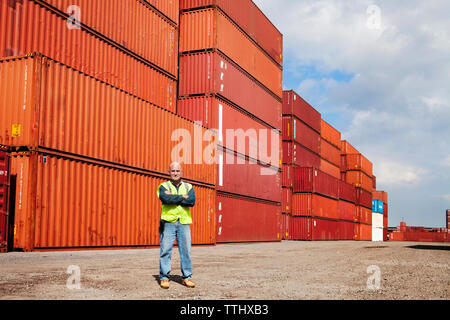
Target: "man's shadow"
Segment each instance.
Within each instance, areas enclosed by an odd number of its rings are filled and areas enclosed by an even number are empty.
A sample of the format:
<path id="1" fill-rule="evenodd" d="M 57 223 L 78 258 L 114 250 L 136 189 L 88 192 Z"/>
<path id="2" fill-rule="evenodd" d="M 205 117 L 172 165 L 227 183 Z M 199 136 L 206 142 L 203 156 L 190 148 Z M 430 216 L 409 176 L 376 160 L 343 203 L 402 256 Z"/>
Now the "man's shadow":
<path id="1" fill-rule="evenodd" d="M 169 279 L 171 282 L 175 282 L 180 284 L 181 286 L 182 282 L 182 277 L 179 275 L 169 275 Z M 159 274 L 157 275 L 153 275 L 153 278 L 154 276 L 156 282 L 159 284 L 160 282 Z"/>

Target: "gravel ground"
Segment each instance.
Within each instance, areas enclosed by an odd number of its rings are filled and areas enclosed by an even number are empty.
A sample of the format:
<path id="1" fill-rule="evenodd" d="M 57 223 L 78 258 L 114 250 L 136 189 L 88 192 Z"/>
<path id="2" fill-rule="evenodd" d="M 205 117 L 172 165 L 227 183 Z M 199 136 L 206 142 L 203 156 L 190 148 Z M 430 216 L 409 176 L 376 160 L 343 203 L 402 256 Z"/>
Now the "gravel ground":
<path id="1" fill-rule="evenodd" d="M 325 242 L 308 242 L 284 241 L 279 243 L 230 244 L 207 247 L 192 247 L 192 253 L 196 288 L 189 289 L 181 285 L 178 250 L 174 250 L 172 261 L 172 278 L 170 289 L 164 290 L 159 287 L 159 249 L 74 251 L 19 253 L 0 254 L 0 300 L 73 299 L 92 300 L 102 299 L 174 300 L 231 300 L 235 299 L 278 300 L 353 299 L 362 300 L 385 299 L 427 299 L 450 300 L 450 244 L 441 243 L 386 242 L 380 243 L 347 241 Z M 79 288 L 76 287 L 77 267 L 79 272 Z"/>

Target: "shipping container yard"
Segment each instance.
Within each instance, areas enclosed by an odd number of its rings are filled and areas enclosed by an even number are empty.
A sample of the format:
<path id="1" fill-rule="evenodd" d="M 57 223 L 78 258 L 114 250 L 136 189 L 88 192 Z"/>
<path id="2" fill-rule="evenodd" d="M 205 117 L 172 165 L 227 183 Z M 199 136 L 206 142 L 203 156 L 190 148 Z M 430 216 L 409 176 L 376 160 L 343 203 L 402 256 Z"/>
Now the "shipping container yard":
<path id="1" fill-rule="evenodd" d="M 180 160 L 184 167 L 184 179 L 197 185 L 207 203 L 199 205 L 193 227 L 193 245 L 221 243 L 296 240 L 335 240 L 388 241 L 388 193 L 377 189 L 373 163 L 349 141 L 343 139 L 340 131 L 321 117 L 320 107 L 311 105 L 294 90 L 283 90 L 283 36 L 252 1 L 154 1 L 150 3 L 136 0 L 116 1 L 115 6 L 105 5 L 93 6 L 87 1 L 32 1 L 11 2 L 1 0 L 2 36 L 0 40 L 0 93 L 0 144 L 2 148 L 2 209 L 0 223 L 0 243 L 2 252 L 71 249 L 148 247 L 157 246 L 158 200 L 147 200 L 144 194 L 153 194 L 158 182 L 168 177 L 167 166 L 171 161 Z M 83 9 L 82 21 L 70 20 L 65 9 L 70 6 Z M 412 238 L 397 231 L 390 234 L 390 240 Z M 119 28 L 105 22 L 110 17 L 114 19 Z M 85 188 L 91 190 L 87 198 L 81 194 Z M 105 12 L 105 19 L 99 19 L 99 12 Z"/>
<path id="2" fill-rule="evenodd" d="M 390 257 L 398 255 L 411 262 L 414 243 L 402 248 L 402 242 L 440 242 L 446 248 L 434 254 L 439 260 L 450 242 L 450 208 L 445 215 L 445 228 L 412 227 L 403 222 L 395 229 L 389 226 L 394 200 L 384 188 L 378 170 L 380 163 L 363 153 L 364 148 L 347 138 L 338 124 L 327 120 L 325 109 L 308 101 L 299 88 L 287 88 L 284 78 L 283 35 L 252 0 L 26 0 L 18 1 L 0 0 L 0 253 L 0 264 L 14 273 L 6 258 L 17 254 L 18 261 L 34 264 L 27 252 L 47 255 L 62 264 L 68 251 L 80 254 L 81 262 L 98 252 L 106 260 L 106 270 L 114 269 L 113 254 L 120 251 L 119 260 L 135 268 L 132 254 L 141 262 L 150 257 L 156 261 L 159 250 L 132 250 L 160 248 L 161 201 L 156 197 L 158 186 L 169 179 L 168 166 L 175 160 L 183 166 L 183 179 L 194 186 L 197 201 L 192 210 L 191 238 L 199 263 L 208 271 L 199 278 L 199 284 L 208 282 L 208 277 L 217 277 L 206 260 L 214 256 L 221 274 L 217 283 L 229 291 L 205 291 L 196 299 L 335 299 L 372 299 L 372 293 L 359 291 L 359 275 L 335 285 L 314 288 L 310 278 L 296 279 L 292 270 L 315 271 L 324 279 L 331 279 L 334 263 L 345 258 L 352 267 L 335 270 L 342 275 L 362 266 L 357 258 L 371 260 L 371 252 L 387 266 L 390 292 L 385 292 L 377 298 L 393 298 L 403 280 L 395 276 Z M 236 279 L 256 279 L 255 270 L 265 270 L 285 287 L 266 292 L 246 283 L 236 290 L 223 281 L 236 275 L 232 270 L 237 263 L 220 256 L 220 251 L 239 254 L 250 269 Z M 22 287 L 15 295 L 7 285 L 9 280 L 1 280 L 0 296 L 15 298 L 25 295 Z M 449 299 L 448 283 L 424 297 Z M 94 291 L 101 298 L 122 297 L 99 285 Z M 50 294 L 44 288 L 34 288 L 29 297 Z M 268 264 L 274 258 L 282 271 L 276 271 Z M 433 279 L 438 282 L 439 271 L 429 266 Z M 141 289 L 134 295 L 127 291 L 130 298 L 143 298 Z M 295 286 L 310 288 L 309 293 L 300 293 Z M 411 290 L 413 298 L 420 298 L 422 293 Z M 66 293 L 63 298 L 84 298 Z M 175 298 L 192 299 L 181 293 Z M 427 257 L 423 255 L 419 263 L 426 264 Z M 161 298 L 158 292 L 152 298 Z"/>

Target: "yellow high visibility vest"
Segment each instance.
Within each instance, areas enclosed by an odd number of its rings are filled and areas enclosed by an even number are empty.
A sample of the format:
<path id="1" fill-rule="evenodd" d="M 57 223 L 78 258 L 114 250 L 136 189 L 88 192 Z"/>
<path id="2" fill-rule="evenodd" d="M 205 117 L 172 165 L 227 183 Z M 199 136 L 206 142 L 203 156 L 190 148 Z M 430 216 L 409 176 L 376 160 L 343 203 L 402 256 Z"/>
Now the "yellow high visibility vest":
<path id="1" fill-rule="evenodd" d="M 179 219 L 181 224 L 192 224 L 192 219 L 189 207 L 185 207 L 180 205 L 172 204 L 162 204 L 161 211 L 161 220 L 163 220 L 171 223 L 175 222 Z M 193 188 L 191 184 L 182 181 L 177 193 L 177 189 L 170 180 L 159 185 L 157 191 L 158 199 L 160 194 L 160 188 L 163 184 L 166 189 L 171 192 L 172 195 L 187 195 L 189 191 Z"/>

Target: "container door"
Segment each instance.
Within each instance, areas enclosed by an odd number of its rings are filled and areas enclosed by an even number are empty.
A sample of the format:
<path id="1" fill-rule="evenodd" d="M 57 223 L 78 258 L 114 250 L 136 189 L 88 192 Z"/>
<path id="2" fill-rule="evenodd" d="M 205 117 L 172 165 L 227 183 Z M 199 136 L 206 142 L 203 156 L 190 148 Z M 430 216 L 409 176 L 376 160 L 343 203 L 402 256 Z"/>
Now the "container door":
<path id="1" fill-rule="evenodd" d="M 8 232 L 7 228 L 8 224 L 8 216 L 7 212 L 8 208 L 7 206 L 8 202 L 8 192 L 9 170 L 9 161 L 8 154 L 4 151 L 0 150 L 0 252 L 4 252 L 7 251 L 7 246 Z"/>

